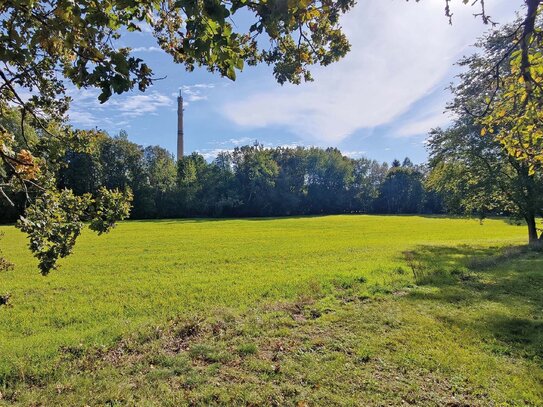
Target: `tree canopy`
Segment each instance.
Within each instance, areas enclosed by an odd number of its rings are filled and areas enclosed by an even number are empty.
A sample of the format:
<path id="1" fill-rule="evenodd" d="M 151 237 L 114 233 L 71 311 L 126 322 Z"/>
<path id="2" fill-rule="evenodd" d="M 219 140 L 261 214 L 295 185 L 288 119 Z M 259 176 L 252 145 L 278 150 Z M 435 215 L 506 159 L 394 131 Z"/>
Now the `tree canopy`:
<path id="1" fill-rule="evenodd" d="M 524 17 L 499 31 L 503 38 L 495 37 L 488 41 L 485 47 L 484 63 L 479 67 L 483 69 L 482 75 L 490 79 L 491 86 L 486 88 L 486 99 L 475 98 L 476 103 L 481 105 L 478 123 L 482 124 L 481 135 L 492 133 L 510 155 L 528 164 L 530 173 L 540 172 L 543 168 L 543 128 L 541 124 L 543 116 L 543 35 L 541 21 L 541 0 L 525 0 L 526 10 Z M 481 70 L 474 75 L 481 77 Z"/>
<path id="2" fill-rule="evenodd" d="M 480 52 L 461 60 L 459 64 L 467 69 L 460 76 L 460 82 L 452 87 L 454 98 L 448 108 L 457 115 L 452 127 L 445 130 L 439 129 L 432 131 L 428 142 L 430 153 L 430 173 L 427 185 L 443 195 L 445 206 L 449 211 L 474 214 L 483 217 L 489 214 L 508 214 L 527 223 L 530 243 L 540 243 L 541 237 L 537 232 L 536 218 L 543 215 L 543 180 L 537 156 L 543 152 L 539 146 L 537 124 L 528 125 L 540 112 L 534 112 L 535 106 L 540 103 L 535 97 L 538 91 L 534 89 L 530 96 L 526 94 L 525 81 L 517 66 L 522 52 L 520 43 L 515 44 L 516 50 L 512 49 L 510 39 L 514 37 L 523 22 L 517 21 L 490 33 L 477 44 Z M 498 69 L 501 83 L 496 87 L 495 76 L 483 74 Z M 534 65 L 529 68 L 532 73 L 539 69 Z M 502 67 L 503 57 L 509 55 Z M 540 23 L 534 28 L 539 31 Z"/>
<path id="3" fill-rule="evenodd" d="M 57 177 L 58 189 L 74 191 L 75 196 L 97 195 L 104 186 L 112 190 L 130 190 L 133 196 L 130 218 L 172 218 L 202 216 L 213 217 L 277 216 L 349 213 L 435 213 L 441 210 L 439 202 L 425 188 L 426 168 L 422 165 L 415 165 L 407 158 L 397 168 L 366 158 L 348 158 L 335 148 L 265 148 L 259 144 L 245 146 L 220 153 L 213 161 L 207 162 L 202 155 L 194 153 L 177 161 L 164 149 L 158 146 L 143 147 L 129 141 L 125 132 L 113 137 L 103 134 L 93 151 L 85 152 L 67 151 Z M 0 221 L 15 220 L 21 213 L 4 212 L 5 205 L 0 204 Z"/>

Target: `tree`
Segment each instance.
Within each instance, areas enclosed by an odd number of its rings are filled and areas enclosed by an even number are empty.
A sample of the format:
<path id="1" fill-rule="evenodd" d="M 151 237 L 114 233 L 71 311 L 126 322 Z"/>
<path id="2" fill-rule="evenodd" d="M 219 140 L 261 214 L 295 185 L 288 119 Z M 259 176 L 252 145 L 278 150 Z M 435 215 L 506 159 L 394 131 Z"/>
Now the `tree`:
<path id="1" fill-rule="evenodd" d="M 145 175 L 145 183 L 141 188 L 145 188 L 145 192 L 150 198 L 152 208 L 143 211 L 145 217 L 160 217 L 173 216 L 175 209 L 175 202 L 172 196 L 176 186 L 176 180 L 177 170 L 173 155 L 163 148 L 158 146 L 148 146 L 143 151 L 143 171 Z"/>
<path id="2" fill-rule="evenodd" d="M 440 212 L 440 194 L 425 191 L 421 183 L 426 177 L 425 166 L 414 166 L 408 158 L 404 160 L 405 165 L 389 168 L 388 164 L 364 158 L 354 159 L 343 156 L 339 150 L 301 147 L 268 149 L 259 144 L 241 147 L 231 153 L 224 150 L 212 163 L 207 162 L 201 154 L 195 153 L 183 158 L 176 163 L 170 153 L 158 146 L 143 147 L 129 141 L 126 132 L 113 137 L 101 132 L 94 149 L 85 152 L 65 151 L 57 182 L 60 188 L 74 191 L 76 196 L 99 193 L 102 186 L 131 190 L 133 195 L 133 208 L 129 217 L 136 219 L 199 216 L 286 216 L 296 214 L 368 213 L 373 211 L 397 213 Z"/>
<path id="3" fill-rule="evenodd" d="M 425 194 L 423 183 L 423 175 L 416 167 L 398 166 L 393 165 L 388 172 L 379 190 L 379 196 L 376 202 L 377 212 L 398 214 L 407 213 L 420 213 L 423 211 Z"/>
<path id="4" fill-rule="evenodd" d="M 373 211 L 375 201 L 379 195 L 379 191 L 385 179 L 389 168 L 387 163 L 379 164 L 377 161 L 364 158 L 353 160 L 353 180 L 351 185 L 352 197 L 354 201 L 352 208 L 357 212 L 367 213 Z"/>
<path id="5" fill-rule="evenodd" d="M 272 196 L 272 202 L 274 214 L 279 215 L 290 215 L 303 213 L 303 203 L 307 194 L 306 180 L 307 168 L 307 150 L 302 147 L 292 148 L 277 147 L 273 152 L 273 157 L 279 168 L 279 172 L 275 184 L 275 192 Z"/>
<path id="6" fill-rule="evenodd" d="M 514 156 L 517 160 L 524 161 L 528 164 L 531 173 L 540 172 L 543 167 L 543 61 L 542 47 L 531 47 L 529 54 L 530 65 L 528 69 L 530 82 L 527 82 L 521 73 L 522 61 L 522 54 L 519 50 L 513 54 L 509 73 L 503 80 L 499 94 L 491 104 L 491 110 L 480 121 L 484 126 L 481 131 L 483 136 L 488 133 L 495 134 L 495 138 L 500 142 L 510 155 Z"/>
<path id="7" fill-rule="evenodd" d="M 537 230 L 536 218 L 543 215 L 543 179 L 535 161 L 517 152 L 506 139 L 511 136 L 519 141 L 522 148 L 536 148 L 538 130 L 534 127 L 532 141 L 523 139 L 529 135 L 523 135 L 518 132 L 526 123 L 523 117 L 530 116 L 531 104 L 522 102 L 512 105 L 507 95 L 509 91 L 496 87 L 492 77 L 479 74 L 498 67 L 503 83 L 519 82 L 524 86 L 525 80 L 514 67 L 519 56 L 512 52 L 510 67 L 500 67 L 501 60 L 514 45 L 522 55 L 521 43 L 510 45 L 510 39 L 515 37 L 521 23 L 517 22 L 490 33 L 478 43 L 481 52 L 459 61 L 468 70 L 460 75 L 460 83 L 452 88 L 455 98 L 448 108 L 458 116 L 452 127 L 447 130 L 434 129 L 429 140 L 431 174 L 429 178 L 429 186 L 442 193 L 450 210 L 484 216 L 489 213 L 508 214 L 526 221 L 530 245 L 542 241 Z M 515 84 L 512 92 L 518 91 Z"/>
<path id="8" fill-rule="evenodd" d="M 60 168 L 58 176 L 58 185 L 61 189 L 65 188 L 73 190 L 76 195 L 87 193 L 95 194 L 102 186 L 112 189 L 132 190 L 133 195 L 132 209 L 131 216 L 137 218 L 151 218 L 164 216 L 168 213 L 174 216 L 172 198 L 176 183 L 176 165 L 172 155 L 166 150 L 158 146 L 149 146 L 145 148 L 129 141 L 125 131 L 121 131 L 119 135 L 112 137 L 102 133 L 92 149 L 86 152 L 66 151 L 64 159 L 64 165 Z"/>
<path id="9" fill-rule="evenodd" d="M 314 148 L 308 149 L 307 164 L 307 188 L 306 205 L 310 213 L 342 213 L 348 205 L 349 199 L 348 189 L 352 182 L 353 172 L 353 166 L 350 159 L 342 155 L 338 149 L 334 148 L 328 148 L 325 150 Z"/>
<path id="10" fill-rule="evenodd" d="M 429 141 L 431 172 L 428 181 L 428 186 L 439 193 L 444 199 L 447 209 L 452 212 L 472 214 L 482 218 L 490 214 L 499 215 L 506 215 L 525 220 L 528 227 L 529 242 L 533 244 L 538 241 L 536 218 L 543 214 L 543 179 L 540 174 L 530 173 L 527 163 L 518 161 L 504 150 L 498 141 L 490 137 L 480 137 L 481 127 L 473 123 L 473 119 L 463 118 L 446 130 L 437 129 L 432 132 Z"/>
<path id="11" fill-rule="evenodd" d="M 402 167 L 413 168 L 414 166 L 412 162 L 409 158 L 410 157 L 405 157 L 402 163 Z"/>
<path id="12" fill-rule="evenodd" d="M 228 152 L 220 152 L 211 166 L 208 178 L 208 186 L 206 190 L 206 206 L 209 215 L 217 217 L 222 216 L 228 216 L 234 213 L 242 204 L 240 197 L 240 192 L 237 188 L 236 177 L 234 172 L 232 155 Z"/>
<path id="13" fill-rule="evenodd" d="M 102 184 L 104 179 L 102 162 L 100 155 L 100 148 L 103 143 L 97 143 L 88 151 L 76 151 L 68 150 L 65 155 L 64 164 L 59 170 L 58 177 L 58 184 L 60 189 L 71 189 L 78 195 L 85 193 L 96 193 Z M 104 139 L 108 136 L 103 135 Z"/>
<path id="14" fill-rule="evenodd" d="M 277 163 L 273 160 L 272 151 L 257 143 L 252 146 L 237 147 L 232 154 L 234 170 L 237 184 L 240 191 L 240 198 L 243 203 L 242 215 L 250 215 L 265 216 L 273 213 L 272 198 L 279 170 Z"/>

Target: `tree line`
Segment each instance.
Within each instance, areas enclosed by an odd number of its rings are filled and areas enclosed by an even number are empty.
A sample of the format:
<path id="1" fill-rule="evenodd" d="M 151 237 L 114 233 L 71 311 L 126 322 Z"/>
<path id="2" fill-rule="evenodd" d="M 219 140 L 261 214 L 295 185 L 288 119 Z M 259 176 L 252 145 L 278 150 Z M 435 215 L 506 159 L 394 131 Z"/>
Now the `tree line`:
<path id="1" fill-rule="evenodd" d="M 442 213 L 441 199 L 437 193 L 428 190 L 425 186 L 427 175 L 426 166 L 413 164 L 409 158 L 388 164 L 365 158 L 352 159 L 344 155 L 336 148 L 290 147 L 265 148 L 257 143 L 222 152 L 211 162 L 206 161 L 202 155 L 194 153 L 177 161 L 167 150 L 159 146 L 142 147 L 130 141 L 125 131 L 114 137 L 102 134 L 94 149 L 86 152 L 67 150 L 57 175 L 58 188 L 71 190 L 78 196 L 88 193 L 95 194 L 102 188 L 128 190 L 133 194 L 131 215 L 132 219 L 190 217 L 279 216 L 320 214 L 365 213 L 403 214 L 412 213 Z M 0 212 L 1 221 L 14 221 L 23 211 L 24 200 L 21 195 L 19 204 L 15 208 L 5 205 Z"/>

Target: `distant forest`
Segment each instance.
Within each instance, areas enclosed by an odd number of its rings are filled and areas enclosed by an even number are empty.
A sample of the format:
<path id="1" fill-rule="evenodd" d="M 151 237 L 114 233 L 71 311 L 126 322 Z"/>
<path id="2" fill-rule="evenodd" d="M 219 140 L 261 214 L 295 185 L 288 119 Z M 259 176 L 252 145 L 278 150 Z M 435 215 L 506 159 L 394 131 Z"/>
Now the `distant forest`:
<path id="1" fill-rule="evenodd" d="M 251 146 L 239 147 L 230 152 L 222 152 L 211 162 L 207 162 L 201 154 L 194 153 L 178 161 L 166 150 L 158 146 L 143 147 L 128 140 L 127 134 L 123 131 L 116 137 L 103 136 L 94 151 L 85 153 L 68 151 L 57 178 L 59 187 L 71 189 L 77 194 L 94 193 L 102 186 L 124 190 L 130 187 L 134 196 L 131 219 L 155 218 L 276 216 L 355 213 L 404 214 L 443 213 L 442 198 L 425 187 L 426 166 L 413 164 L 409 158 L 388 164 L 365 158 L 353 159 L 345 156 L 336 148 L 265 148 L 257 143 Z M 24 200 L 21 196 L 15 209 L 1 202 L 0 221 L 14 221 L 22 213 Z"/>

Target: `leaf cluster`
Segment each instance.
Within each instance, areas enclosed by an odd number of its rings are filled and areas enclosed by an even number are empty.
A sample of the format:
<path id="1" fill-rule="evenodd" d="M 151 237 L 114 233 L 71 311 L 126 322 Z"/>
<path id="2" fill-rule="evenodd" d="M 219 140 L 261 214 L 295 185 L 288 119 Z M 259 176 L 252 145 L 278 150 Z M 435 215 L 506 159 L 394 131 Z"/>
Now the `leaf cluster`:
<path id="1" fill-rule="evenodd" d="M 129 216 L 131 196 L 130 192 L 123 193 L 117 190 L 111 191 L 101 187 L 98 195 L 94 197 L 90 194 L 78 196 L 71 191 L 65 189 L 57 192 L 52 190 L 40 195 L 26 210 L 25 215 L 17 222 L 17 227 L 29 235 L 29 247 L 38 259 L 41 272 L 44 276 L 55 268 L 59 258 L 63 258 L 71 253 L 76 241 L 82 230 L 85 221 L 90 221 L 90 229 L 95 231 L 99 234 L 106 233 L 114 227 L 116 221 Z"/>

